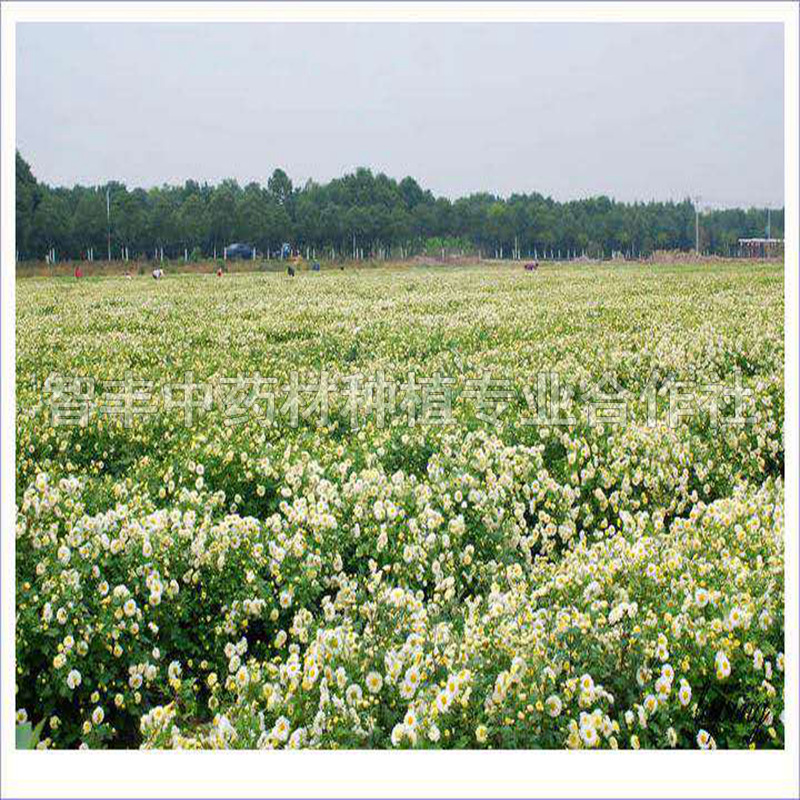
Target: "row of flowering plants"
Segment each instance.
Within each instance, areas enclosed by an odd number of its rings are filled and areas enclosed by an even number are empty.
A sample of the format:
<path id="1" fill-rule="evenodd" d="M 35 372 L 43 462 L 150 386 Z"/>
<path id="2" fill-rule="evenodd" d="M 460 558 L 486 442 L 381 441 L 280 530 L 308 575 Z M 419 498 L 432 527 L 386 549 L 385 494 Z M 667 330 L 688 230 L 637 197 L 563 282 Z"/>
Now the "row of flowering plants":
<path id="1" fill-rule="evenodd" d="M 593 542 L 581 538 L 552 559 L 522 546 L 518 521 L 471 535 L 462 513 L 445 520 L 436 491 L 367 470 L 338 492 L 308 464 L 309 480 L 266 521 L 220 513 L 218 498 L 186 490 L 170 512 L 124 502 L 101 514 L 87 515 L 81 506 L 79 481 L 64 479 L 52 485 L 44 474 L 26 492 L 18 519 L 17 661 L 20 713 L 49 719 L 43 743 L 51 745 L 313 747 L 435 746 L 554 747 L 775 746 L 783 744 L 783 487 L 771 479 L 758 490 L 742 485 L 728 498 L 696 506 L 666 526 L 659 515 L 622 513 L 620 528 Z"/>
<path id="2" fill-rule="evenodd" d="M 746 275 L 735 265 L 708 270 L 652 269 L 540 271 L 536 277 L 483 271 L 325 276 L 314 282 L 248 275 L 221 283 L 197 277 L 164 282 L 104 281 L 77 286 L 28 281 L 18 286 L 17 326 L 16 692 L 19 746 L 49 748 L 777 748 L 784 747 L 784 440 L 782 282 L 767 266 Z M 341 381 L 355 370 L 406 381 L 409 370 L 454 375 L 453 419 L 443 424 L 378 419 L 375 404 L 357 421 L 338 400 L 324 421 L 307 413 L 291 428 L 250 415 L 235 424 L 213 409 L 188 422 L 182 408 L 139 416 L 95 416 L 78 426 L 57 425 L 29 373 L 67 372 L 110 379 L 138 369 L 157 379 L 188 374 L 216 377 L 256 369 L 281 382 L 323 364 Z M 720 397 L 669 425 L 672 378 L 688 370 L 697 386 L 724 386 Z M 598 421 L 587 408 L 588 388 L 610 373 L 631 417 L 624 423 Z M 565 422 L 542 423 L 529 403 L 541 370 L 578 388 L 555 399 Z M 459 391 L 488 372 L 504 373 L 516 387 L 495 415 Z M 745 391 L 739 399 L 729 397 L 734 373 Z"/>

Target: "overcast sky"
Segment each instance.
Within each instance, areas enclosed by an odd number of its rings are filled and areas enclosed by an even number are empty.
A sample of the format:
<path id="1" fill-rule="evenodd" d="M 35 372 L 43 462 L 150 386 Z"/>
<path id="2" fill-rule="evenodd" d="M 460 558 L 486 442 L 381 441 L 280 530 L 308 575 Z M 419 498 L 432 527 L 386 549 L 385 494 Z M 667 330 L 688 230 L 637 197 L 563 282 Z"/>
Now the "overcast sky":
<path id="1" fill-rule="evenodd" d="M 681 198 L 694 193 L 718 205 L 781 204 L 783 200 L 783 30 L 777 24 L 213 24 L 26 24 L 17 26 L 17 144 L 40 180 L 56 184 L 97 184 L 113 178 L 133 187 L 196 180 L 216 182 L 226 177 L 264 182 L 275 166 L 282 166 L 295 182 L 326 181 L 362 165 L 398 178 L 410 174 L 436 193 L 454 197 L 482 189 L 498 193 L 538 191 L 562 200 L 604 193 L 621 200 Z"/>

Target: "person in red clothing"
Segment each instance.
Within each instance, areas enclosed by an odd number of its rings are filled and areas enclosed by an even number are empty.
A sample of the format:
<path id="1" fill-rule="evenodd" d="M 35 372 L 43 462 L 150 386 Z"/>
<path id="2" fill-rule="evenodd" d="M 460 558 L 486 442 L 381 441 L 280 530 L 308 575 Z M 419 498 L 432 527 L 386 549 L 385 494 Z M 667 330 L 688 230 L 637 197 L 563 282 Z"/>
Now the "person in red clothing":
<path id="1" fill-rule="evenodd" d="M 82 270 L 79 264 L 75 268 L 74 273 L 74 277 L 76 278 L 80 278 L 84 275 L 83 274 Z"/>

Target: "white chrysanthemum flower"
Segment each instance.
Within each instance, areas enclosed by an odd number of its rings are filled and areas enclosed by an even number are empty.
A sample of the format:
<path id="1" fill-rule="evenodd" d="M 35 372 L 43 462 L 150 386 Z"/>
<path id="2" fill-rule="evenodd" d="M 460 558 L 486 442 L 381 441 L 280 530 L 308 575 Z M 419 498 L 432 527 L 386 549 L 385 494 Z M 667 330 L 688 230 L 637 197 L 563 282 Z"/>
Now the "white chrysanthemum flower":
<path id="1" fill-rule="evenodd" d="M 289 738 L 290 732 L 290 721 L 284 716 L 280 716 L 275 722 L 272 731 L 273 736 L 280 742 L 284 742 Z"/>
<path id="2" fill-rule="evenodd" d="M 550 695 L 545 702 L 545 707 L 549 715 L 554 718 L 560 716 L 562 709 L 562 700 L 556 695 Z"/>
<path id="3" fill-rule="evenodd" d="M 366 675 L 366 683 L 368 691 L 372 694 L 379 694 L 383 685 L 383 679 L 379 672 L 372 671 Z"/>

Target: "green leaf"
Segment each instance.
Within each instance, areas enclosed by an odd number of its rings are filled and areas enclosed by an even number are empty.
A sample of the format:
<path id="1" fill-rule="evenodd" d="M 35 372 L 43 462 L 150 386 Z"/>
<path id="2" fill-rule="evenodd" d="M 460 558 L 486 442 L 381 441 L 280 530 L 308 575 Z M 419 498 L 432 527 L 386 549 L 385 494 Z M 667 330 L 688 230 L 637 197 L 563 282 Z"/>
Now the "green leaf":
<path id="1" fill-rule="evenodd" d="M 15 736 L 17 749 L 30 750 L 35 748 L 39 742 L 41 733 L 45 722 L 44 717 L 34 728 L 29 721 L 16 726 Z"/>
<path id="2" fill-rule="evenodd" d="M 16 726 L 16 749 L 26 750 L 32 748 L 33 730 L 29 721 Z"/>

